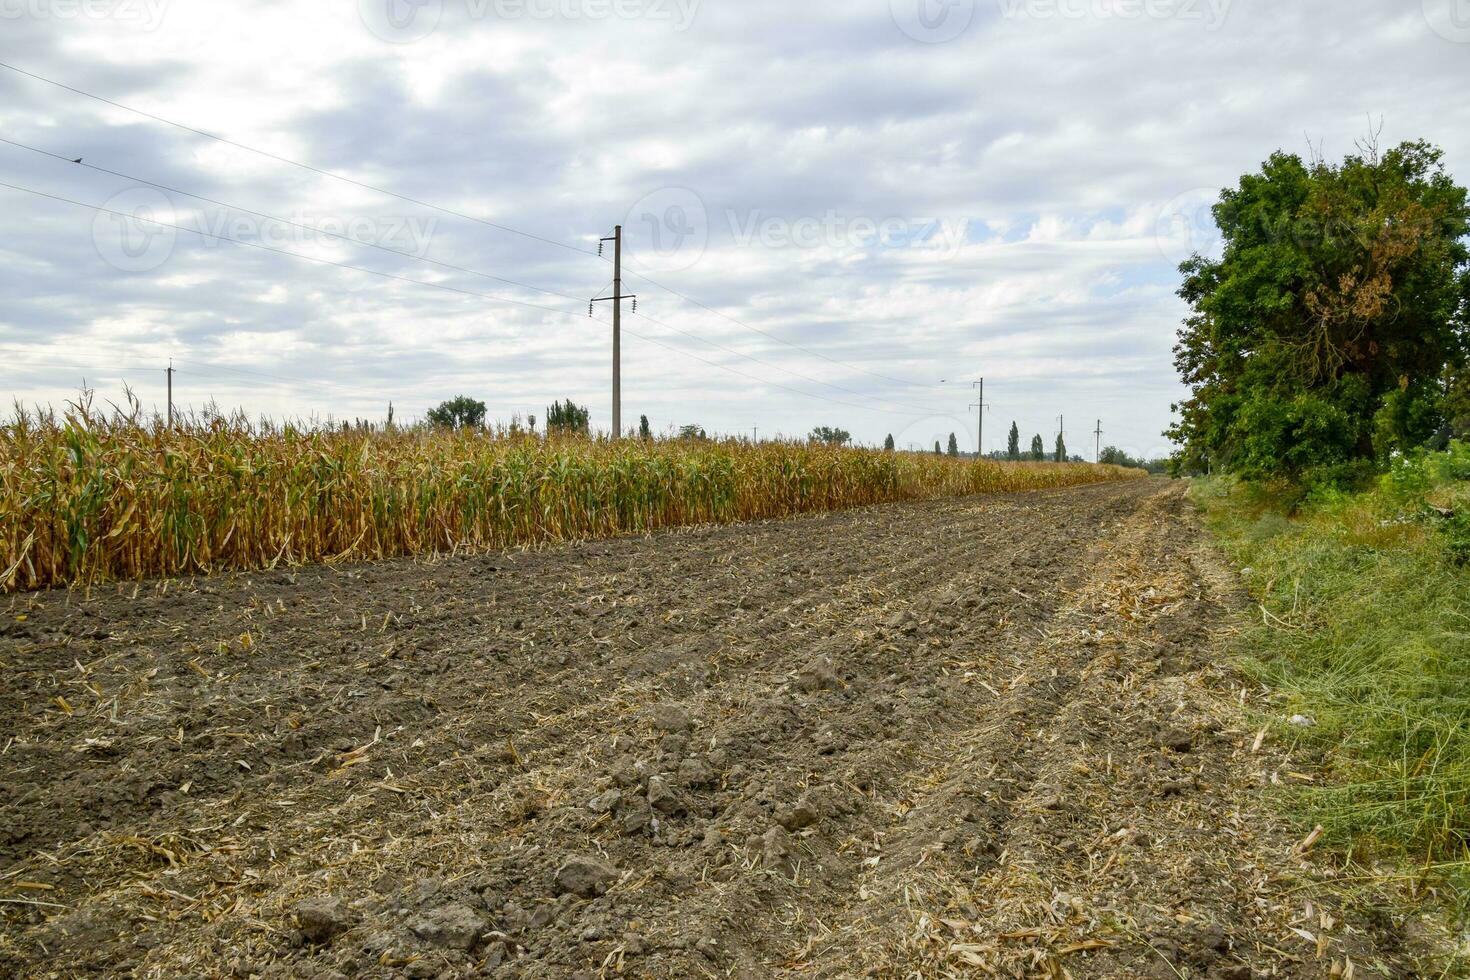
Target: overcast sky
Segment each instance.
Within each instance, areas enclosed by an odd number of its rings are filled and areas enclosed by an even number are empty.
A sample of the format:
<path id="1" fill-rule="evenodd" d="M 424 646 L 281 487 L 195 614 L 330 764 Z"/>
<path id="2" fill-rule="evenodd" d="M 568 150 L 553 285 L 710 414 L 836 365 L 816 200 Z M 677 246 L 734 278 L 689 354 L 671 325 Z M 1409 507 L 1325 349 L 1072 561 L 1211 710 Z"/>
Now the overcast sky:
<path id="1" fill-rule="evenodd" d="M 402 420 L 460 392 L 486 400 L 494 417 L 541 413 L 555 397 L 589 403 L 595 427 L 610 424 L 610 304 L 586 311 L 613 276 L 596 240 L 625 225 L 626 290 L 638 293 L 638 315 L 624 314 L 624 427 L 646 412 L 656 429 L 692 421 L 718 432 L 804 433 L 819 423 L 849 428 L 859 441 L 927 445 L 953 431 L 973 446 L 972 380 L 986 379 L 986 449 L 1001 448 L 1011 420 L 1050 439 L 1064 414 L 1070 448 L 1090 452 L 1099 417 L 1108 443 L 1159 455 L 1178 388 L 1169 353 L 1183 308 L 1174 293 L 1181 258 L 1216 244 L 1206 208 L 1219 190 L 1278 149 L 1340 157 L 1381 118 L 1383 143 L 1423 137 L 1442 146 L 1458 179 L 1470 178 L 1470 0 L 360 0 L 0 0 L 0 58 L 13 67 L 231 141 L 223 142 L 10 70 L 0 70 L 0 137 L 55 155 L 0 143 L 0 181 L 65 200 L 0 187 L 0 377 L 15 398 L 59 404 L 85 382 L 110 399 L 128 382 L 149 407 L 164 403 L 164 366 L 174 358 L 176 402 L 197 407 L 208 400 L 275 416 L 382 417 L 390 399 Z"/>

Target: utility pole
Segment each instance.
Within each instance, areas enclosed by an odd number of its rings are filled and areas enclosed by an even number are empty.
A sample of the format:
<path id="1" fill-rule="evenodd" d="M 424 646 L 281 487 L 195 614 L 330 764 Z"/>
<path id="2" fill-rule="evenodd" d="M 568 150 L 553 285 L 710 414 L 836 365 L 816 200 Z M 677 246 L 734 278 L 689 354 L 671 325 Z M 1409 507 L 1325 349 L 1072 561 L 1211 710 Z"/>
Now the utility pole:
<path id="1" fill-rule="evenodd" d="M 977 459 L 983 458 L 983 429 L 984 413 L 989 407 L 984 400 L 984 378 L 972 383 L 972 389 L 978 389 L 978 402 L 971 406 L 977 410 L 978 421 L 977 430 Z"/>
<path id="2" fill-rule="evenodd" d="M 596 297 L 593 302 L 610 300 L 613 304 L 612 369 L 612 431 L 614 440 L 622 438 L 621 419 L 621 353 L 620 349 L 622 288 L 621 265 L 622 243 L 622 225 L 616 225 L 614 235 L 599 240 L 599 257 L 602 253 L 604 244 L 609 241 L 614 242 L 614 266 L 613 295 L 609 297 Z M 633 300 L 633 311 L 636 312 L 636 295 L 628 297 Z M 593 312 L 589 304 L 589 318 Z"/>
<path id="3" fill-rule="evenodd" d="M 172 382 L 174 371 L 171 358 L 169 364 L 166 370 L 167 388 L 167 419 L 168 429 L 172 432 L 174 419 L 174 414 L 172 390 Z"/>
<path id="4" fill-rule="evenodd" d="M 1059 445 L 1064 443 L 1064 416 L 1060 414 L 1058 418 L 1059 426 L 1058 441 Z M 1058 462 L 1067 462 L 1063 459 Z"/>
<path id="5" fill-rule="evenodd" d="M 752 442 L 754 443 L 758 442 L 758 426 L 752 426 L 753 437 Z"/>
<path id="6" fill-rule="evenodd" d="M 1102 432 L 1100 418 L 1097 422 L 1097 427 L 1095 431 L 1095 463 L 1100 462 L 1100 439 Z"/>

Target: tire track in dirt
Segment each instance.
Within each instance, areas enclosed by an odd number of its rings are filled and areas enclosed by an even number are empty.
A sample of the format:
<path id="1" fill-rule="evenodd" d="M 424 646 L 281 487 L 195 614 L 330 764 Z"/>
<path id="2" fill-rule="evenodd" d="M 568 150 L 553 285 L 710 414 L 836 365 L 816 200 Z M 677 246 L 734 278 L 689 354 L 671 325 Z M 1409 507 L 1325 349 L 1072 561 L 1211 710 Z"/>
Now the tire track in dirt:
<path id="1" fill-rule="evenodd" d="M 1423 976 L 1432 951 L 1380 910 L 1345 909 L 1301 893 L 1323 872 L 1296 853 L 1294 837 L 1257 792 L 1267 775 L 1238 705 L 1225 692 L 1244 694 L 1218 656 L 1239 588 L 1203 542 L 1179 492 L 1151 498 L 1114 538 L 1098 543 L 1093 573 L 1073 596 L 979 725 L 934 751 L 934 766 L 914 772 L 910 788 L 925 816 L 896 824 L 884 857 L 856 889 L 868 909 L 847 909 L 847 925 L 807 949 L 811 976 L 998 976 L 1211 978 L 1238 980 L 1254 977 Z M 949 830 L 957 815 L 967 820 L 958 836 Z"/>
<path id="2" fill-rule="evenodd" d="M 975 894 L 1026 895 L 1041 859 L 1056 848 L 1096 855 L 1130 799 L 1110 800 L 1096 818 L 1065 804 L 1097 789 L 1072 770 L 1094 755 L 1054 749 L 1119 737 L 1119 758 L 1153 730 L 1098 728 L 1093 713 L 1134 699 L 1153 676 L 1135 661 L 1174 654 L 1220 625 L 1221 609 L 1201 597 L 1185 622 L 1154 626 L 1183 606 L 1134 589 L 1198 541 L 1174 489 L 1142 481 L 1080 490 L 937 502 L 420 565 L 409 562 L 210 581 L 134 599 L 41 597 L 21 634 L 0 635 L 0 660 L 25 663 L 24 682 L 0 707 L 24 737 L 16 780 L 0 782 L 0 816 L 13 821 L 9 851 L 0 837 L 0 891 L 52 905 L 1 905 L 0 965 L 31 976 L 128 969 L 141 975 L 386 976 L 832 976 L 1074 968 L 1082 955 L 1104 975 L 1131 976 L 1140 963 L 1111 932 L 1108 947 L 1059 953 L 1098 931 L 1047 932 L 981 953 L 980 933 L 1027 932 L 1037 902 L 976 904 Z M 72 660 L 92 665 L 95 707 L 55 708 Z M 121 771 L 120 786 L 150 785 L 102 818 L 115 796 L 73 792 Z M 118 722 L 106 705 L 152 668 L 170 693 L 123 698 Z M 203 648 L 251 630 L 252 647 Z M 327 897 L 303 922 L 292 912 L 303 899 Z M 1140 628 L 1114 624 L 1124 595 Z M 1060 882 L 1076 875 L 1066 861 L 1044 869 Z"/>

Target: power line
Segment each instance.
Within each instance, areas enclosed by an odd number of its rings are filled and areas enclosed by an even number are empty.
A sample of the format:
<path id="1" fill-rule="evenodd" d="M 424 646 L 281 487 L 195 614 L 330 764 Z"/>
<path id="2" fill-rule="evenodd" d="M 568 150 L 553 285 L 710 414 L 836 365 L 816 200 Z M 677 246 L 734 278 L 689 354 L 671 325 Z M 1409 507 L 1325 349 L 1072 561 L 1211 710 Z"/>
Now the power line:
<path id="1" fill-rule="evenodd" d="M 656 325 L 699 341 L 720 350 L 775 369 L 810 382 L 816 384 L 859 397 L 871 397 L 866 393 L 811 377 L 757 357 L 723 345 L 698 335 L 671 325 L 642 313 L 633 314 Z M 939 410 L 888 399 L 880 399 L 894 405 L 918 409 L 924 414 L 946 414 Z"/>
<path id="2" fill-rule="evenodd" d="M 218 206 L 328 237 L 377 250 L 542 293 L 580 302 L 582 298 L 420 255 L 323 229 L 317 229 L 286 218 L 223 201 L 133 175 L 84 162 L 79 164 L 70 157 L 0 136 L 0 142 L 70 165 L 79 165 L 93 171 L 128 180 Z M 870 397 L 866 393 L 815 378 L 713 341 L 643 314 L 636 314 L 650 322 L 728 353 L 777 370 L 808 382 L 859 397 Z M 936 410 L 883 398 L 892 404 L 939 414 Z M 229 239 L 244 244 L 245 240 Z"/>
<path id="3" fill-rule="evenodd" d="M 162 227 L 293 257 L 346 270 L 361 272 L 393 280 L 421 285 L 496 302 L 525 307 L 570 317 L 579 317 L 573 312 L 514 299 L 464 289 L 447 284 L 427 281 L 308 255 L 250 240 L 235 238 L 218 232 L 206 231 L 116 210 L 0 181 L 0 187 L 6 188 L 120 217 L 127 220 L 144 222 Z"/>
<path id="4" fill-rule="evenodd" d="M 881 373 L 870 371 L 855 364 L 832 357 L 820 351 L 806 347 L 746 323 L 717 309 L 710 307 L 659 282 L 643 274 L 630 270 L 629 274 L 671 294 L 677 298 L 745 329 L 792 348 L 841 366 L 893 383 L 909 387 L 930 388 L 935 386 L 892 377 Z"/>
<path id="5" fill-rule="evenodd" d="M 443 283 L 437 283 L 311 256 L 255 242 L 135 215 L 0 181 L 0 186 L 36 196 L 132 220 L 139 221 L 250 247 L 351 271 L 362 272 L 397 281 L 425 286 L 498 302 L 527 307 L 579 319 L 580 315 L 571 312 L 463 289 Z M 935 413 L 927 411 L 916 413 L 894 412 L 869 405 L 857 405 L 772 382 L 696 355 L 629 330 L 629 334 L 660 347 L 751 380 L 801 396 L 867 411 L 877 411 L 896 415 L 916 417 Z"/>
<path id="6" fill-rule="evenodd" d="M 163 124 L 329 178 L 437 211 L 550 245 L 589 255 L 596 254 L 592 251 L 419 199 L 261 149 L 112 100 L 1 61 L 0 67 L 73 93 L 127 111 Z"/>
<path id="7" fill-rule="evenodd" d="M 94 171 L 131 181 L 249 215 L 346 242 L 402 256 L 448 269 L 496 281 L 541 293 L 580 302 L 578 297 L 470 268 L 415 254 L 405 250 L 302 224 L 293 220 L 209 197 L 133 175 L 115 171 L 0 136 L 0 143 L 27 150 L 69 165 L 78 165 Z"/>
<path id="8" fill-rule="evenodd" d="M 921 417 L 933 414 L 928 412 L 918 413 L 896 412 L 875 407 L 871 405 L 860 405 L 803 391 L 758 377 L 701 357 L 648 336 L 623 328 L 628 334 L 667 350 L 754 381 L 760 384 L 786 391 L 797 395 L 820 400 L 833 404 L 863 411 L 873 411 L 903 417 Z"/>
<path id="9" fill-rule="evenodd" d="M 588 255 L 598 254 L 592 251 L 397 192 L 255 147 L 112 100 L 1 61 L 0 67 L 33 79 L 163 124 L 335 180 L 536 241 Z M 796 343 L 746 323 L 726 313 L 708 306 L 649 277 L 629 270 L 631 274 L 687 303 L 776 342 L 830 362 L 882 380 L 908 387 L 929 388 L 933 386 L 872 371 Z"/>
<path id="10" fill-rule="evenodd" d="M 204 374 L 251 381 L 268 380 L 284 385 L 320 388 L 329 387 L 361 396 L 376 399 L 382 396 L 382 390 L 371 390 L 324 379 L 310 379 L 255 371 L 245 368 L 173 357 L 173 363 L 188 366 Z M 118 356 L 137 359 L 137 352 L 128 352 L 122 355 L 108 354 L 109 358 L 114 360 L 114 368 L 109 372 L 95 371 L 92 366 L 49 360 L 36 364 L 20 365 L 24 367 L 35 366 L 45 368 L 74 370 L 93 373 L 122 373 L 117 370 Z M 0 347 L 0 352 L 32 357 L 39 355 L 46 356 L 52 353 L 46 348 Z M 133 366 L 142 371 L 151 371 L 155 368 L 144 366 L 142 360 L 133 360 Z"/>

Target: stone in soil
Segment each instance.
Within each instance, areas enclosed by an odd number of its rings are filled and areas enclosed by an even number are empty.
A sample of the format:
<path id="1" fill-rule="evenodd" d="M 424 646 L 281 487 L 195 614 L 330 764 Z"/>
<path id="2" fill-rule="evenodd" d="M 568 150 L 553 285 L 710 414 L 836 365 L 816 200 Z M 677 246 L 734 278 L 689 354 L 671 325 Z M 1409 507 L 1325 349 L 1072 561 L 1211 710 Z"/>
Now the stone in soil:
<path id="1" fill-rule="evenodd" d="M 650 719 L 655 729 L 670 733 L 678 733 L 690 731 L 694 726 L 693 720 L 685 709 L 678 705 L 670 703 L 659 703 L 654 706 L 650 713 Z"/>
<path id="2" fill-rule="evenodd" d="M 789 836 L 782 827 L 772 827 L 760 838 L 759 845 L 762 865 L 768 869 L 784 874 L 790 872 L 792 851 Z"/>
<path id="3" fill-rule="evenodd" d="M 320 897 L 302 901 L 294 909 L 303 937 L 310 943 L 325 943 L 354 926 L 355 918 L 340 898 L 332 897 Z"/>
<path id="4" fill-rule="evenodd" d="M 598 859 L 586 856 L 578 856 L 568 860 L 556 873 L 556 884 L 559 893 L 568 893 L 587 898 L 592 898 L 604 893 L 617 878 L 617 871 L 606 863 Z"/>
<path id="5" fill-rule="evenodd" d="M 622 793 L 616 789 L 609 789 L 589 802 L 588 807 L 594 814 L 605 814 L 614 811 L 622 801 Z"/>
<path id="6" fill-rule="evenodd" d="M 778 823 L 788 831 L 794 832 L 810 826 L 818 822 L 820 818 L 820 813 L 809 793 L 796 803 L 777 811 L 775 818 Z"/>
<path id="7" fill-rule="evenodd" d="M 437 908 L 415 918 L 407 926 L 420 939 L 432 945 L 448 949 L 467 951 L 473 949 L 485 931 L 485 922 L 473 911 L 460 903 Z"/>

